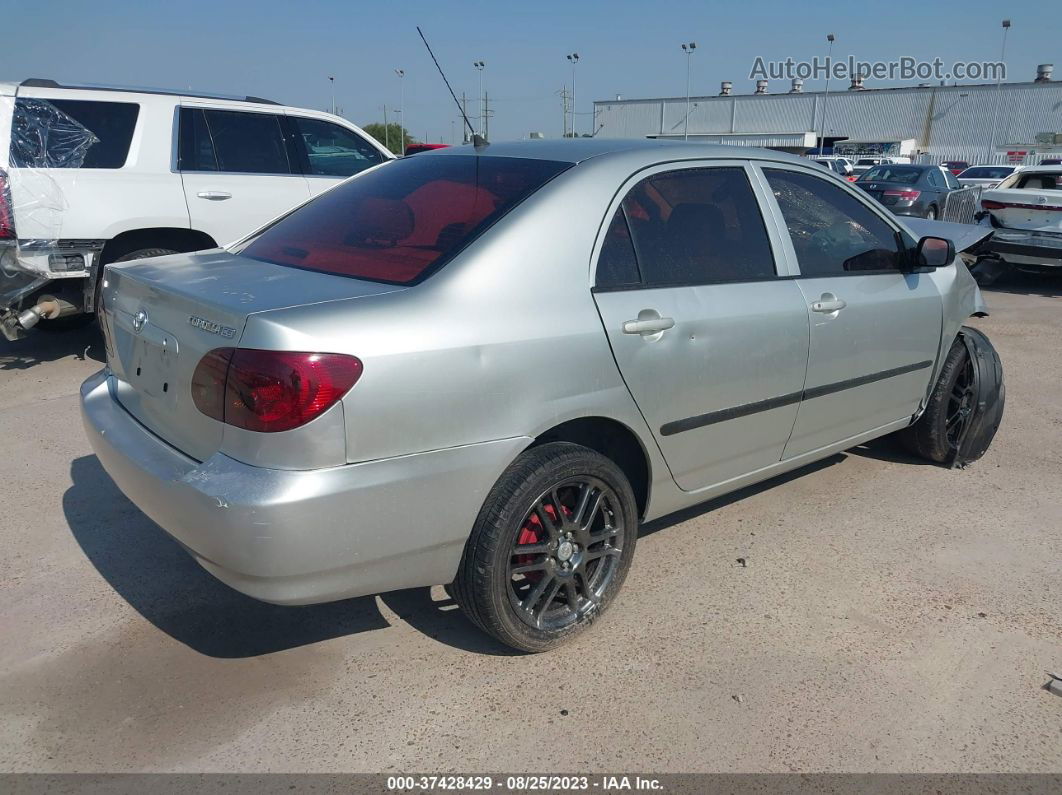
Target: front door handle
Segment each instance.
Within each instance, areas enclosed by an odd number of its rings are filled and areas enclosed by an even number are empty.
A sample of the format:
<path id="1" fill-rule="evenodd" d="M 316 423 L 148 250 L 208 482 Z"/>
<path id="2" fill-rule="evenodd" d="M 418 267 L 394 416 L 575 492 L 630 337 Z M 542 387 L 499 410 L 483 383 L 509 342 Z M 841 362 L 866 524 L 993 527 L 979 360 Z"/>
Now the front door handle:
<path id="1" fill-rule="evenodd" d="M 232 198 L 232 193 L 221 191 L 202 191 L 197 193 L 198 197 L 206 200 L 217 201 L 226 200 Z"/>
<path id="2" fill-rule="evenodd" d="M 845 301 L 836 297 L 828 293 L 824 293 L 820 300 L 811 304 L 812 311 L 819 313 L 832 313 L 844 309 L 847 305 Z"/>
<path id="3" fill-rule="evenodd" d="M 622 328 L 623 333 L 628 334 L 639 334 L 644 336 L 648 336 L 668 330 L 675 326 L 675 319 L 668 317 L 656 317 L 647 319 L 629 320 L 624 322 Z"/>

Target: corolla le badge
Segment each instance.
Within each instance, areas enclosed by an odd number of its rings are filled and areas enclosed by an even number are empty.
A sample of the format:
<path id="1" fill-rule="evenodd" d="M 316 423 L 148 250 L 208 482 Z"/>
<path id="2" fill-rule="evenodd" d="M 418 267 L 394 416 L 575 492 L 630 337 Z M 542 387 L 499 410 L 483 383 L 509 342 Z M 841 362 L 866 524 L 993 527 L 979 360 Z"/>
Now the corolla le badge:
<path id="1" fill-rule="evenodd" d="M 210 333 L 218 335 L 225 338 L 233 338 L 236 333 L 236 329 L 231 327 L 224 326 L 218 323 L 194 315 L 189 317 L 188 321 L 190 325 Z"/>
<path id="2" fill-rule="evenodd" d="M 140 333 L 147 322 L 148 316 L 145 310 L 139 309 L 133 317 L 132 324 L 134 332 Z"/>

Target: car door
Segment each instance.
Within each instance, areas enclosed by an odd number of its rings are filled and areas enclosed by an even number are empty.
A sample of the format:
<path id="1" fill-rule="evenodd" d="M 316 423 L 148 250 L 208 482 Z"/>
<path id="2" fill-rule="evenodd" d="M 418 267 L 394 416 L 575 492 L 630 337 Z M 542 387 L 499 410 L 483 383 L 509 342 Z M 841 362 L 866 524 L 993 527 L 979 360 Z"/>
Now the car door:
<path id="1" fill-rule="evenodd" d="M 323 119 L 288 113 L 287 118 L 296 146 L 296 155 L 300 161 L 300 169 L 306 176 L 310 194 L 315 197 L 348 177 L 391 159 L 381 149 L 357 131 Z"/>
<path id="2" fill-rule="evenodd" d="M 811 344 L 805 388 L 792 436 L 785 448 L 785 458 L 820 449 L 914 415 L 927 391 L 940 340 L 943 309 L 941 296 L 930 276 L 906 270 L 911 240 L 884 214 L 855 192 L 798 167 L 780 164 L 762 167 L 781 224 L 789 233 L 787 251 L 800 273 L 795 282 L 803 295 L 810 323 Z"/>
<path id="3" fill-rule="evenodd" d="M 219 245 L 226 245 L 247 235 L 281 214 L 306 201 L 310 196 L 307 180 L 293 161 L 291 141 L 286 138 L 281 115 L 274 113 L 185 106 L 180 109 L 179 142 L 179 165 L 192 228 L 208 233 Z"/>
<path id="4" fill-rule="evenodd" d="M 663 166 L 635 176 L 623 187 L 609 212 L 596 263 L 594 295 L 615 359 L 627 386 L 652 431 L 679 488 L 697 491 L 778 462 L 792 429 L 804 381 L 809 343 L 809 323 L 803 296 L 795 282 L 776 269 L 775 245 L 766 227 L 748 167 L 737 161 L 701 166 Z"/>

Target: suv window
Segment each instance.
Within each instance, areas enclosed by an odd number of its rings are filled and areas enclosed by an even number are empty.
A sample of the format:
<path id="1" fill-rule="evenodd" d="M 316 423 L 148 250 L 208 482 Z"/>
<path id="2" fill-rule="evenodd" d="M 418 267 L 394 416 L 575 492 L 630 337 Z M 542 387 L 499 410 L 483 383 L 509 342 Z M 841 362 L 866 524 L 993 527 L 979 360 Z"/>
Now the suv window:
<path id="1" fill-rule="evenodd" d="M 525 158 L 456 155 L 405 158 L 341 184 L 276 221 L 237 250 L 243 256 L 287 266 L 393 284 L 412 284 L 425 279 L 506 213 L 572 164 Z"/>
<path id="2" fill-rule="evenodd" d="M 321 120 L 291 116 L 291 120 L 304 144 L 308 160 L 307 174 L 348 177 L 383 161 L 385 156 L 367 141 L 352 131 L 336 124 Z"/>
<path id="3" fill-rule="evenodd" d="M 201 170 L 261 174 L 292 174 L 279 116 L 273 114 L 247 112 L 182 108 L 181 117 L 180 166 L 181 170 Z"/>
<path id="4" fill-rule="evenodd" d="M 775 169 L 763 169 L 789 230 L 802 275 L 811 277 L 836 275 L 854 272 L 895 270 L 901 267 L 904 255 L 896 232 L 886 222 L 841 188 L 811 174 Z"/>
<path id="5" fill-rule="evenodd" d="M 768 236 L 758 205 L 744 170 L 738 167 L 712 167 L 665 172 L 643 180 L 628 193 L 622 204 L 633 242 L 641 275 L 646 285 L 672 285 L 759 280 L 776 276 L 776 270 Z"/>
<path id="6" fill-rule="evenodd" d="M 106 102 L 19 97 L 15 99 L 10 146 L 10 162 L 13 167 L 30 168 L 84 168 L 117 169 L 125 165 L 139 112 L 139 105 L 134 103 Z"/>

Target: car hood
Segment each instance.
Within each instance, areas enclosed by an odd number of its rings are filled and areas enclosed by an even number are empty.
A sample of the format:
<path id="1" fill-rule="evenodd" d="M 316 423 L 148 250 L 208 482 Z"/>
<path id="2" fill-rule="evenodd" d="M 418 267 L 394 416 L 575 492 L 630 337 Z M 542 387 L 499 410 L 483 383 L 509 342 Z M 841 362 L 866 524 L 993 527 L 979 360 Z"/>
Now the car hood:
<path id="1" fill-rule="evenodd" d="M 904 217 L 901 221 L 912 233 L 916 239 L 927 236 L 940 237 L 951 240 L 955 247 L 956 252 L 962 252 L 972 248 L 993 234 L 993 227 L 974 224 L 965 224 L 916 218 Z"/>

